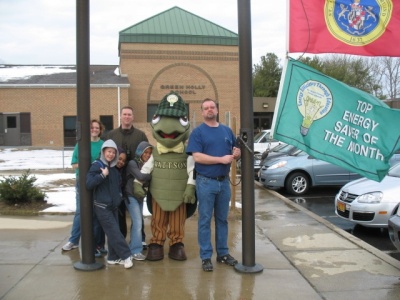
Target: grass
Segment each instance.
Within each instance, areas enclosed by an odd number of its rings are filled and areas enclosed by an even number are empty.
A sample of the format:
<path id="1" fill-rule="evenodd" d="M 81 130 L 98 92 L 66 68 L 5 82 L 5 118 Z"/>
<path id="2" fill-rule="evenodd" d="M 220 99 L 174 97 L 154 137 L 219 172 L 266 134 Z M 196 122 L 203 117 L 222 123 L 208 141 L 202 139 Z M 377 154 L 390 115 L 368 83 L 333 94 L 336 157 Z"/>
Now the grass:
<path id="1" fill-rule="evenodd" d="M 25 203 L 13 205 L 10 205 L 4 202 L 5 201 L 0 201 L 0 215 L 6 215 L 27 216 L 35 216 L 39 215 L 41 211 L 49 207 L 54 206 L 51 204 L 49 204 L 45 201 L 36 201 L 29 203 Z"/>

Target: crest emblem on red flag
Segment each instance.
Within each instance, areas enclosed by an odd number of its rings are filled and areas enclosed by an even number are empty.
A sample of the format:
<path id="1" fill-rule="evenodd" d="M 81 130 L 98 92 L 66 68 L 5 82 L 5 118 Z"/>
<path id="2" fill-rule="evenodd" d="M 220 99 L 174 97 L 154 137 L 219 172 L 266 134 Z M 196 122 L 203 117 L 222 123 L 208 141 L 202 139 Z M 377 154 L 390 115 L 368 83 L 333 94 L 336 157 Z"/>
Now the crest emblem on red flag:
<path id="1" fill-rule="evenodd" d="M 329 32 L 337 39 L 347 44 L 355 46 L 362 46 L 367 45 L 380 37 L 384 32 L 391 18 L 392 6 L 391 1 L 356 0 L 351 3 L 345 4 L 341 1 L 327 1 L 325 5 L 325 19 Z"/>
<path id="2" fill-rule="evenodd" d="M 400 56 L 400 10 L 400 1 L 386 0 L 351 0 L 347 1 L 341 0 L 289 0 L 289 47 L 288 52 L 317 53 L 339 53 L 372 56 Z"/>

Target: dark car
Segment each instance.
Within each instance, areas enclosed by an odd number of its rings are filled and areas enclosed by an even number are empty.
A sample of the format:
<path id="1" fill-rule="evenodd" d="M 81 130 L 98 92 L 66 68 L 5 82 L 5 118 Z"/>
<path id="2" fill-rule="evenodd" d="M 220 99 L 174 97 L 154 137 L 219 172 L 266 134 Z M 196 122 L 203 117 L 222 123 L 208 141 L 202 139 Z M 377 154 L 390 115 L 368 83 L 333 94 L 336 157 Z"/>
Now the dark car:
<path id="1" fill-rule="evenodd" d="M 270 160 L 276 158 L 286 155 L 290 155 L 294 153 L 298 150 L 298 148 L 292 145 L 286 144 L 281 144 L 270 150 L 267 150 L 263 152 L 260 158 L 260 166 L 262 166 L 266 159 Z"/>
<path id="2" fill-rule="evenodd" d="M 258 180 L 259 178 L 259 171 L 266 159 L 270 160 L 271 159 L 281 157 L 279 156 L 289 155 L 295 152 L 297 149 L 296 147 L 288 144 L 283 143 L 273 147 L 275 148 L 265 150 L 262 154 L 258 153 L 257 152 L 254 156 L 254 165 L 255 179 Z"/>

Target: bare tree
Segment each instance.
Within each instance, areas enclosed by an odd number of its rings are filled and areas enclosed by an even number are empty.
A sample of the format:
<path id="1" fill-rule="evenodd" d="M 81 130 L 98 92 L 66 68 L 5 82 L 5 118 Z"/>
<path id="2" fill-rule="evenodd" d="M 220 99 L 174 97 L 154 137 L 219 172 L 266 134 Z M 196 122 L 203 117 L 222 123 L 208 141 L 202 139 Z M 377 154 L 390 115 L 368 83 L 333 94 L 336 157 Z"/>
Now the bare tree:
<path id="1" fill-rule="evenodd" d="M 374 57 L 370 57 L 368 58 L 364 58 L 364 62 L 367 67 L 369 71 L 370 76 L 374 79 L 371 85 L 368 89 L 372 95 L 382 100 L 388 97 L 384 95 L 383 87 L 385 86 L 384 77 L 384 72 L 383 67 L 380 62 L 379 58 Z"/>
<path id="2" fill-rule="evenodd" d="M 383 85 L 385 88 L 385 92 L 387 92 L 387 97 L 390 99 L 395 99 L 400 97 L 400 58 L 388 57 L 382 57 L 378 59 L 382 69 L 381 74 L 382 72 L 382 78 L 384 82 Z"/>
<path id="3" fill-rule="evenodd" d="M 298 58 L 300 61 L 325 74 L 349 85 L 367 92 L 382 100 L 400 98 L 400 58 L 390 57 L 366 57 L 338 54 L 327 54 L 318 56 Z M 253 76 L 254 96 L 273 97 L 277 95 L 282 70 L 277 55 L 268 52 L 266 56 L 262 56 L 260 64 L 254 65 Z"/>
<path id="4" fill-rule="evenodd" d="M 371 94 L 378 93 L 380 88 L 379 82 L 375 76 L 374 68 L 378 67 L 373 62 L 366 58 L 353 56 L 349 55 L 332 54 L 328 55 L 325 55 L 320 58 L 314 57 L 313 59 L 303 58 L 300 60 L 325 74 L 349 85 L 358 89 L 363 90 Z"/>

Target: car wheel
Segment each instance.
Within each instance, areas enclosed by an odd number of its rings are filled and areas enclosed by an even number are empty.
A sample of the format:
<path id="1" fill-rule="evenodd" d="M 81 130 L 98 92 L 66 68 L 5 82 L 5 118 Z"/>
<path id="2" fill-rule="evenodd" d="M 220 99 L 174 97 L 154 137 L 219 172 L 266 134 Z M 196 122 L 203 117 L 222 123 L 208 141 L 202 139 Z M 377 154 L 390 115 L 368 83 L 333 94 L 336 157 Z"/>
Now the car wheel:
<path id="1" fill-rule="evenodd" d="M 304 173 L 298 172 L 297 172 L 288 176 L 285 183 L 285 187 L 288 193 L 292 194 L 293 195 L 302 195 L 306 193 L 309 189 L 310 185 L 310 181 L 308 177 Z"/>

